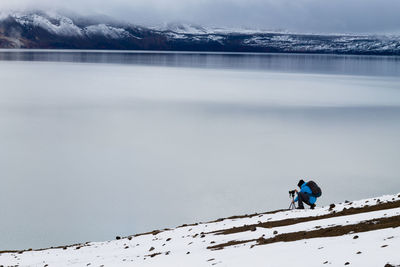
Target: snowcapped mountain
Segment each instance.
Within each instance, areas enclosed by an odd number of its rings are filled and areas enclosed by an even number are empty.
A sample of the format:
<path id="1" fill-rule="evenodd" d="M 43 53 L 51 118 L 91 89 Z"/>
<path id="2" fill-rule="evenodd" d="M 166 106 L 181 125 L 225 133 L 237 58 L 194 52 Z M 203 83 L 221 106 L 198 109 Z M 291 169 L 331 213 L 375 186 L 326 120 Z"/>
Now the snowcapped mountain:
<path id="1" fill-rule="evenodd" d="M 36 28 L 40 28 L 47 31 L 51 34 L 62 37 L 84 37 L 103 36 L 110 39 L 120 39 L 134 37 L 134 36 L 123 28 L 104 24 L 99 24 L 84 26 L 79 27 L 79 26 L 75 24 L 73 20 L 67 17 L 56 14 L 49 13 L 29 14 L 24 14 L 16 13 L 9 16 L 9 18 L 12 18 L 20 25 L 29 29 Z"/>
<path id="2" fill-rule="evenodd" d="M 347 201 L 311 210 L 285 210 L 240 216 L 235 216 L 210 222 L 185 225 L 172 229 L 156 230 L 151 232 L 124 237 L 116 237 L 116 241 L 94 242 L 38 250 L 12 251 L 0 251 L 0 266 L 140 266 L 241 266 L 335 266 L 340 266 L 383 267 L 400 266 L 400 255 L 398 251 L 400 244 L 400 194 L 351 202 Z"/>
<path id="3" fill-rule="evenodd" d="M 259 30 L 216 28 L 204 27 L 197 25 L 173 23 L 163 25 L 159 27 L 144 27 L 126 23 L 114 22 L 112 20 L 96 21 L 80 17 L 73 17 L 47 12 L 16 12 L 0 14 L 0 48 L 36 48 L 59 49 L 109 49 L 185 51 L 213 51 L 236 52 L 321 53 L 354 54 L 385 55 L 400 55 L 400 36 L 345 35 L 300 34 L 296 33 L 275 32 Z"/>
<path id="4" fill-rule="evenodd" d="M 164 32 L 172 32 L 180 34 L 206 34 L 213 33 L 210 30 L 199 25 L 190 24 L 176 23 L 166 23 L 166 24 L 156 27 L 152 27 L 153 30 Z"/>

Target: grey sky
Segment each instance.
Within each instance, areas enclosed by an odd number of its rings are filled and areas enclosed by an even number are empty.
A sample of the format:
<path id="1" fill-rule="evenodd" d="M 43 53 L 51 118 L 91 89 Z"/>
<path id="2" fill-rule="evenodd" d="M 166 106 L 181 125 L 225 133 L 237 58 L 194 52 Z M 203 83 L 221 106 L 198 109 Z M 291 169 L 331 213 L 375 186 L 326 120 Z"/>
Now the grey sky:
<path id="1" fill-rule="evenodd" d="M 49 9 L 65 9 L 85 15 L 94 15 L 103 14 L 136 23 L 145 24 L 157 24 L 165 22 L 190 22 L 203 25 L 243 27 L 309 32 L 351 32 L 400 33 L 400 0 L 333 0 L 329 1 L 317 0 L 112 0 L 50 0 L 14 0 L 0 3 L 0 9 L 40 8 Z"/>

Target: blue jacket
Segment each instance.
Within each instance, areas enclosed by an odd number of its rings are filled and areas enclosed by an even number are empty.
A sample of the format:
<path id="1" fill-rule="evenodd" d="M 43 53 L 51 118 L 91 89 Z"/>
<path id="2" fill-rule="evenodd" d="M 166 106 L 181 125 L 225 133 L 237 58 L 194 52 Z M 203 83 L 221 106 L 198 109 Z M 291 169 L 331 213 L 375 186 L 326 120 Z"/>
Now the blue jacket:
<path id="1" fill-rule="evenodd" d="M 300 192 L 307 193 L 305 194 L 309 195 L 309 200 L 310 204 L 314 204 L 316 201 L 316 197 L 312 195 L 312 191 L 311 190 L 307 185 L 307 183 L 303 183 L 301 187 Z M 293 200 L 296 202 L 298 201 L 298 196 L 295 196 L 297 197 Z"/>

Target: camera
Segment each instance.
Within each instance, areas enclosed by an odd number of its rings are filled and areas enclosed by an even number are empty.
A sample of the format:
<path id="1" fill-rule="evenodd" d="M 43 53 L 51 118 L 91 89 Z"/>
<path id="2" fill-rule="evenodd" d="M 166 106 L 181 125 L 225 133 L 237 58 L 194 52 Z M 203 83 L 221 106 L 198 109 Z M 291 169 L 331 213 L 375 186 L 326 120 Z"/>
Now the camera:
<path id="1" fill-rule="evenodd" d="M 290 192 L 289 190 L 289 195 L 292 197 L 294 197 L 296 191 L 295 190 L 291 190 Z"/>

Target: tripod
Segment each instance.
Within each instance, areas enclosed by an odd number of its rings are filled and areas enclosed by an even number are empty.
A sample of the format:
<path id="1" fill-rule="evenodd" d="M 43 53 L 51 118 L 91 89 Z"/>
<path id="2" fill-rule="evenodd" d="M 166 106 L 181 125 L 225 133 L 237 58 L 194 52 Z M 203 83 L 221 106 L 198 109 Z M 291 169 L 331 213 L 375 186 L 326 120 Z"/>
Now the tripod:
<path id="1" fill-rule="evenodd" d="M 297 209 L 296 208 L 294 201 L 294 194 L 290 194 L 289 197 L 291 197 L 291 202 L 290 203 L 289 210 L 293 209 Z"/>

